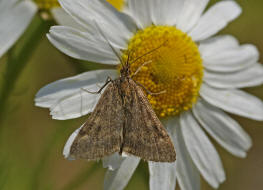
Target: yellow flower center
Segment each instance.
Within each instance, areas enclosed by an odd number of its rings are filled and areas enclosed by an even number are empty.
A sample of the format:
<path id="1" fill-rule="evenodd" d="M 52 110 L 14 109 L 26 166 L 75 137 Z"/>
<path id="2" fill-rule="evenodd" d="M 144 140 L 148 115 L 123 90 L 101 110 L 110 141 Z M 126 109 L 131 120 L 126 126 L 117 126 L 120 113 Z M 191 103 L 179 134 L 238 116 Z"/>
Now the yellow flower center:
<path id="1" fill-rule="evenodd" d="M 107 2 L 108 2 L 118 10 L 122 10 L 122 9 L 124 5 L 124 0 L 107 0 Z"/>
<path id="2" fill-rule="evenodd" d="M 38 6 L 40 8 L 38 9 L 43 9 L 47 10 L 55 7 L 59 7 L 60 6 L 58 2 L 58 0 L 34 0 Z M 123 8 L 124 4 L 124 0 L 106 0 L 117 9 L 120 10 Z"/>
<path id="3" fill-rule="evenodd" d="M 122 60 L 126 61 L 129 53 L 131 58 L 130 65 L 131 75 L 133 79 L 142 85 L 148 91 L 152 93 L 160 93 L 158 94 L 148 94 L 148 98 L 153 108 L 159 117 L 164 117 L 177 115 L 184 111 L 189 110 L 197 100 L 203 76 L 203 69 L 202 60 L 196 43 L 186 34 L 174 27 L 170 26 L 151 26 L 137 32 L 129 42 L 127 51 L 124 52 Z M 143 56 L 135 62 L 131 61 L 141 56 Z"/>
<path id="4" fill-rule="evenodd" d="M 40 8 L 38 9 L 43 9 L 47 10 L 55 7 L 59 7 L 60 6 L 57 0 L 34 0 L 38 6 Z"/>

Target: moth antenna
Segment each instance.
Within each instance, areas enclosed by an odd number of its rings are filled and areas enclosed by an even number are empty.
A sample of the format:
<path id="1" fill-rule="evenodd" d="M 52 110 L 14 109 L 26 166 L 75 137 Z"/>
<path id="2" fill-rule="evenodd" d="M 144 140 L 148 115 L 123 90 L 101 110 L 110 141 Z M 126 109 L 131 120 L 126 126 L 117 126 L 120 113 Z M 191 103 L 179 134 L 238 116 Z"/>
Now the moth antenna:
<path id="1" fill-rule="evenodd" d="M 144 66 L 150 63 L 152 63 L 152 60 L 148 60 L 150 61 L 144 62 L 141 66 L 140 64 L 139 68 L 136 70 L 137 71 L 130 76 L 132 79 L 132 77 L 137 75 L 138 73 L 142 68 Z"/>
<path id="2" fill-rule="evenodd" d="M 97 20 L 93 20 L 94 23 L 96 27 L 102 36 L 108 44 L 110 48 L 111 48 L 114 53 L 118 58 L 122 66 L 124 66 L 124 64 L 121 58 L 114 47 L 113 47 L 108 39 L 100 27 L 96 21 Z"/>
<path id="3" fill-rule="evenodd" d="M 148 52 L 147 52 L 144 54 L 140 56 L 131 62 L 130 64 L 133 64 L 134 63 L 143 57 L 152 53 L 164 46 L 165 44 L 168 40 L 164 41 L 161 45 L 156 48 L 153 49 Z"/>
<path id="4" fill-rule="evenodd" d="M 130 57 L 130 53 L 131 53 L 129 50 L 128 55 L 126 62 L 125 63 L 127 68 L 129 65 Z"/>
<path id="5" fill-rule="evenodd" d="M 128 67 L 130 65 L 130 61 L 131 55 L 134 51 L 135 50 L 132 50 L 128 51 L 128 57 L 126 65 L 127 64 Z"/>
<path id="6" fill-rule="evenodd" d="M 136 83 L 136 84 L 144 89 L 147 93 L 148 94 L 153 96 L 163 94 L 167 92 L 166 90 L 161 91 L 156 93 L 150 91 L 143 85 L 137 81 L 132 80 Z"/>

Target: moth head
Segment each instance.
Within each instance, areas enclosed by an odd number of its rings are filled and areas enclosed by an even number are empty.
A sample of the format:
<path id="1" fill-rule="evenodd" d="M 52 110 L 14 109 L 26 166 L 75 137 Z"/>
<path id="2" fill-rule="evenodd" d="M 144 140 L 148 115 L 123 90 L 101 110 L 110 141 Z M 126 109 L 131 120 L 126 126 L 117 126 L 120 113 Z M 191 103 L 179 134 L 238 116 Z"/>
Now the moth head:
<path id="1" fill-rule="evenodd" d="M 127 64 L 123 64 L 121 70 L 120 69 L 121 76 L 126 77 L 130 76 L 130 70 L 129 63 L 125 63 Z"/>

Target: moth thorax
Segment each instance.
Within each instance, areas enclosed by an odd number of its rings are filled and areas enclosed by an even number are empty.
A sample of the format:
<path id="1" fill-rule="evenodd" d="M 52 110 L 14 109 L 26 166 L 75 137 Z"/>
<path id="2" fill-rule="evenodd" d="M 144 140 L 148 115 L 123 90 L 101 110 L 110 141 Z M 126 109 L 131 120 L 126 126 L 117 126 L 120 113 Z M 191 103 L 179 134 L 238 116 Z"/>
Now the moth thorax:
<path id="1" fill-rule="evenodd" d="M 177 115 L 184 111 L 189 110 L 195 103 L 199 95 L 199 90 L 202 83 L 203 73 L 203 68 L 201 56 L 196 43 L 192 41 L 190 36 L 176 28 L 171 26 L 151 26 L 137 32 L 129 42 L 127 51 L 122 57 L 124 61 L 128 58 L 128 52 L 133 52 L 129 56 L 134 59 L 141 57 L 139 60 L 130 65 L 131 76 L 136 73 L 133 79 L 143 85 L 149 92 L 156 93 L 165 91 L 165 93 L 161 93 L 158 95 L 152 95 L 148 94 L 148 98 L 152 106 L 159 117 L 163 117 Z"/>
<path id="2" fill-rule="evenodd" d="M 120 69 L 120 73 L 122 77 L 129 77 L 130 75 L 130 71 L 129 66 L 124 65 L 124 67 L 123 65 Z"/>

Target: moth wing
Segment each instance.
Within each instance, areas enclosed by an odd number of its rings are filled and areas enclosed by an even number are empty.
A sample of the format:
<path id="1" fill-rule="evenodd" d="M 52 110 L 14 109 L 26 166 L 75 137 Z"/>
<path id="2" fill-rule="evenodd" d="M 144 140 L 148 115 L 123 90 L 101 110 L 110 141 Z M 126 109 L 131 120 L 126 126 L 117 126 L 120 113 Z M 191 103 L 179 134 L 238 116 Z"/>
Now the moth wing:
<path id="1" fill-rule="evenodd" d="M 176 159 L 176 155 L 174 146 L 167 132 L 156 115 L 151 106 L 143 91 L 134 81 L 130 80 L 130 88 L 127 88 L 126 93 L 125 101 L 126 113 L 126 120 L 124 129 L 124 140 L 123 144 L 122 151 L 123 152 L 134 155 L 140 157 L 145 160 L 159 162 L 174 162 Z"/>
<path id="2" fill-rule="evenodd" d="M 122 107 L 122 101 L 120 96 L 118 92 L 118 87 L 111 82 L 107 87 L 104 92 L 101 96 L 94 110 L 91 114 L 86 122 L 78 134 L 73 143 L 70 150 L 70 157 L 74 159 L 80 159 L 95 160 L 100 159 L 104 157 L 119 151 L 121 146 L 123 122 L 124 114 Z"/>

